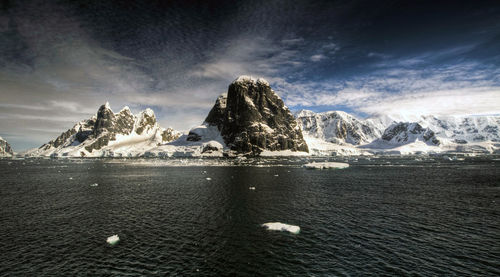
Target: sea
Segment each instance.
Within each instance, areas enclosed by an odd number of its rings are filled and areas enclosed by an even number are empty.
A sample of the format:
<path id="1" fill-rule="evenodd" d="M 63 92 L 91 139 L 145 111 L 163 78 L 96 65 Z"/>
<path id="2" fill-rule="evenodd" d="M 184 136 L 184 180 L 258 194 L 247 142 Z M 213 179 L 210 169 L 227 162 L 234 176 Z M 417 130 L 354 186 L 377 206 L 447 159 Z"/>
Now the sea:
<path id="1" fill-rule="evenodd" d="M 205 159 L 0 159 L 0 276 L 500 276 L 500 158 L 492 156 L 456 158 L 426 157 L 317 158 Z M 332 161 L 349 163 L 349 168 L 314 170 L 304 168 L 304 163 Z M 263 223 L 278 222 L 301 227 L 299 233 L 267 229 Z M 116 235 L 120 238 L 116 244 L 107 243 L 107 238 Z"/>

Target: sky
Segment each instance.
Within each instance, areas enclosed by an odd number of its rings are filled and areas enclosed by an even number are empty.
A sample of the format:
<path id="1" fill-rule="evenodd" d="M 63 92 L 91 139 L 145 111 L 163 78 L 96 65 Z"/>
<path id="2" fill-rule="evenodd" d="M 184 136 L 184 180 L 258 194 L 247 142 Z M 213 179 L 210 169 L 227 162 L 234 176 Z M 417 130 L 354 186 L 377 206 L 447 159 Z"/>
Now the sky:
<path id="1" fill-rule="evenodd" d="M 500 115 L 500 1 L 299 1 L 191 1 L 74 1 L 2 0 L 0 7 L 0 135 L 18 151 L 42 145 L 81 120 L 89 118 L 108 100 L 115 113 L 127 104 L 136 113 L 149 106 L 154 110 L 161 126 L 184 131 L 202 123 L 218 95 L 226 91 L 229 84 L 241 74 L 266 78 L 291 110 L 307 109 L 315 111 L 343 110 L 361 118 L 382 115 Z"/>

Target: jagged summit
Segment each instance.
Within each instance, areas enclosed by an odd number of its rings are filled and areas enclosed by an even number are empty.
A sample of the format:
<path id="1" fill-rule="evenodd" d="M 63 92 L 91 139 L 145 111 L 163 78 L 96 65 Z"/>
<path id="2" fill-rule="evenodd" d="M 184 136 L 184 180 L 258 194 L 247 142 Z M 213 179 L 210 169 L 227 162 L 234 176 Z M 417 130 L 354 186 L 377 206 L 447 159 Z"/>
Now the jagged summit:
<path id="1" fill-rule="evenodd" d="M 292 114 L 277 94 L 272 90 L 267 81 L 261 78 L 257 79 L 245 75 L 239 77 L 229 85 L 228 92 L 218 97 L 214 106 L 206 118 L 204 124 L 210 126 L 216 126 L 224 140 L 225 144 L 233 150 L 240 153 L 258 154 L 265 150 L 272 151 L 288 150 L 308 152 L 308 147 Z M 192 131 L 187 139 L 193 141 L 201 139 L 200 135 Z"/>
<path id="2" fill-rule="evenodd" d="M 38 149 L 34 151 L 28 152 L 28 155 L 36 155 L 47 156 L 51 155 L 74 156 L 113 156 L 116 151 L 120 155 L 128 155 L 135 152 L 142 152 L 145 146 L 150 148 L 177 139 L 180 135 L 180 133 L 170 128 L 166 129 L 161 128 L 158 124 L 153 110 L 147 109 L 135 115 L 131 112 L 129 108 L 125 107 L 116 114 L 112 111 L 108 102 L 100 106 L 96 114 L 89 119 L 81 121 L 55 139 L 43 145 Z"/>
<path id="3" fill-rule="evenodd" d="M 241 75 L 232 82 L 232 84 L 238 84 L 242 85 L 247 84 L 261 85 L 266 86 L 270 86 L 269 82 L 263 78 L 259 78 L 255 79 L 251 76 L 245 75 Z"/>

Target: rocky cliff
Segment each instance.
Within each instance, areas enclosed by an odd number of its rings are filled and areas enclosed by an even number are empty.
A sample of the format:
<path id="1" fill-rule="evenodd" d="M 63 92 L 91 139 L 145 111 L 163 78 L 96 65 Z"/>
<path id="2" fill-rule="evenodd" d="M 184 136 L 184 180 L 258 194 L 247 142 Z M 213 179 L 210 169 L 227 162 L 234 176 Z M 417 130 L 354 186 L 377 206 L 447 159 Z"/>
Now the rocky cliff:
<path id="1" fill-rule="evenodd" d="M 246 76 L 241 76 L 229 85 L 228 93 L 220 96 L 206 118 L 204 124 L 217 127 L 226 145 L 231 149 L 239 153 L 258 155 L 263 151 L 280 151 L 284 150 L 308 152 L 308 148 L 301 131 L 293 115 L 280 98 L 271 88 L 268 82 L 263 79 L 256 79 Z M 188 135 L 188 140 L 196 141 L 200 139 L 198 134 L 192 132 Z"/>

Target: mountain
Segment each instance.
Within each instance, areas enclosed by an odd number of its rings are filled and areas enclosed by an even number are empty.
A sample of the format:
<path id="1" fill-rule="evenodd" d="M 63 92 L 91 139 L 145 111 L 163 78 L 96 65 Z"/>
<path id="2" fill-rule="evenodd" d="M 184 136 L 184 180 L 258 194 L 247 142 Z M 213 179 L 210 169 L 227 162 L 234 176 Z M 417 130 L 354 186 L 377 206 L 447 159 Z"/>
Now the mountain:
<path id="1" fill-rule="evenodd" d="M 258 155 L 264 151 L 275 151 L 308 152 L 308 148 L 301 131 L 293 115 L 280 98 L 271 88 L 268 82 L 263 79 L 254 79 L 248 76 L 240 76 L 230 84 L 227 93 L 220 96 L 206 118 L 201 128 L 192 129 L 186 139 L 190 141 L 203 140 L 203 135 L 200 131 L 217 128 L 226 146 L 237 153 Z"/>
<path id="2" fill-rule="evenodd" d="M 398 122 L 400 123 L 395 123 L 388 127 L 384 132 L 380 139 L 393 144 L 405 144 L 415 142 L 419 140 L 424 142 L 430 145 L 439 145 L 440 141 L 436 137 L 434 132 L 428 128 L 424 128 L 418 123 Z"/>
<path id="3" fill-rule="evenodd" d="M 385 129 L 381 137 L 368 144 L 361 146 L 362 149 L 369 149 L 370 152 L 374 153 L 397 154 L 410 154 L 433 153 L 443 152 L 439 147 L 441 141 L 436 137 L 435 133 L 431 129 L 422 127 L 419 123 L 411 122 L 395 122 Z"/>
<path id="4" fill-rule="evenodd" d="M 55 139 L 43 145 L 40 148 L 26 152 L 27 156 L 66 156 L 89 157 L 112 156 L 136 156 L 142 154 L 145 150 L 176 139 L 180 136 L 180 133 L 169 128 L 165 129 L 161 128 L 158 124 L 154 113 L 151 109 L 147 109 L 136 115 L 132 114 L 128 107 L 123 108 L 120 112 L 114 113 L 111 109 L 108 102 L 98 109 L 97 114 L 86 120 L 81 121 Z"/>
<path id="5" fill-rule="evenodd" d="M 500 116 L 488 116 L 450 117 L 422 116 L 420 120 L 421 124 L 430 128 L 435 131 L 438 137 L 448 138 L 459 144 L 464 144 L 472 142 L 478 142 L 487 141 L 500 142 Z"/>
<path id="6" fill-rule="evenodd" d="M 379 128 L 370 122 L 360 120 L 342 111 L 334 111 L 317 113 L 307 110 L 301 110 L 295 114 L 297 121 L 303 132 L 304 136 L 312 137 L 334 143 L 348 143 L 354 145 L 358 145 L 368 143 L 381 136 L 381 131 Z"/>
<path id="7" fill-rule="evenodd" d="M 299 125 L 303 130 L 303 135 L 313 155 L 356 155 L 374 153 L 399 154 L 455 152 L 498 153 L 500 148 L 500 116 L 470 116 L 466 117 L 422 116 L 416 116 L 409 118 L 390 116 L 379 116 L 362 120 L 354 117 L 344 112 L 336 111 L 317 113 L 305 110 L 301 110 L 295 114 Z"/>
<path id="8" fill-rule="evenodd" d="M 0 157 L 11 157 L 15 154 L 14 153 L 11 147 L 8 142 L 1 137 L 0 138 Z"/>

